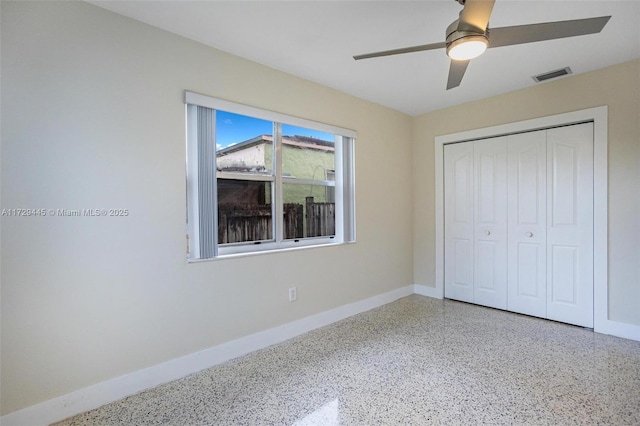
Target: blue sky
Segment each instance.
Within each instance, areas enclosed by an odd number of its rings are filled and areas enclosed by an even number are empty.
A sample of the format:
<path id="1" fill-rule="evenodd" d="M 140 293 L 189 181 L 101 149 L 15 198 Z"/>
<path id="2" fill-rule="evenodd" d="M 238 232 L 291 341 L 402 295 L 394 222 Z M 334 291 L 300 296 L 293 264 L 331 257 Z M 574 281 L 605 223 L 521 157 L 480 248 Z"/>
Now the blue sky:
<path id="1" fill-rule="evenodd" d="M 259 135 L 271 135 L 273 131 L 272 122 L 242 115 L 216 110 L 216 140 L 218 149 L 247 140 Z M 309 136 L 330 141 L 334 140 L 333 134 L 295 126 L 283 124 L 282 135 L 298 135 Z"/>

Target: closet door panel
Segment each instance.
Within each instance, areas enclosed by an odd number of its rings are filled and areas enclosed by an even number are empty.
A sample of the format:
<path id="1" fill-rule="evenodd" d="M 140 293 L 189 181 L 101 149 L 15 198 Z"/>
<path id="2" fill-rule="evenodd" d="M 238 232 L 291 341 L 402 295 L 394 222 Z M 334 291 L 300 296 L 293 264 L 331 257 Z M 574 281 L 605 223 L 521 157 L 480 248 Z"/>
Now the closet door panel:
<path id="1" fill-rule="evenodd" d="M 506 200 L 507 196 L 506 173 L 506 137 L 497 137 L 474 142 L 474 203 L 475 207 L 474 216 L 474 302 L 486 306 L 502 309 L 507 309 L 507 272 L 506 268 L 507 254 L 507 230 L 506 223 L 507 207 Z"/>
<path id="2" fill-rule="evenodd" d="M 444 259 L 445 297 L 452 299 L 469 302 L 473 302 L 473 291 L 474 285 L 473 278 L 474 259 L 473 226 L 474 210 L 473 201 L 473 170 L 474 160 L 472 143 L 461 143 L 444 146 L 445 200 L 445 254 Z"/>
<path id="3" fill-rule="evenodd" d="M 546 155 L 546 130 L 508 136 L 507 143 L 508 201 L 508 310 L 538 317 L 546 317 L 547 306 L 546 283 Z"/>
<path id="4" fill-rule="evenodd" d="M 551 129 L 547 130 L 547 157 L 549 202 L 547 208 L 547 263 L 547 318 L 593 328 L 593 123 L 582 124 Z"/>

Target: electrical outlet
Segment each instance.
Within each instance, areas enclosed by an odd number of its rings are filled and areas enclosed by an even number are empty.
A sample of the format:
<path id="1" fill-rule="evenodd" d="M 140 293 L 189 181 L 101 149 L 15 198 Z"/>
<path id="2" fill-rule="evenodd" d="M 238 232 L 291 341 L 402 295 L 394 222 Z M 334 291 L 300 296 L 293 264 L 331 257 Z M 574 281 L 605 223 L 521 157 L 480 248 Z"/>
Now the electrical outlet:
<path id="1" fill-rule="evenodd" d="M 290 302 L 296 301 L 297 297 L 297 288 L 295 287 L 292 287 L 288 289 L 289 301 Z"/>

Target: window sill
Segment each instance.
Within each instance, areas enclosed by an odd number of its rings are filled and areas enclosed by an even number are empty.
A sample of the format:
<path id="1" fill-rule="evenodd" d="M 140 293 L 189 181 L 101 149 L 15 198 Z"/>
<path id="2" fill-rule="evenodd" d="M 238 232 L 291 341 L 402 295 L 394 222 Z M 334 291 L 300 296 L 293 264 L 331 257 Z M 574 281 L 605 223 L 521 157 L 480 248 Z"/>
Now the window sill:
<path id="1" fill-rule="evenodd" d="M 239 253 L 235 253 L 219 255 L 217 257 L 201 259 L 187 259 L 187 264 L 223 260 L 265 255 L 287 252 L 303 250 L 326 247 L 350 245 L 357 243 L 354 241 L 349 241 L 347 242 L 331 242 L 295 247 L 288 247 L 258 251 L 254 251 Z"/>

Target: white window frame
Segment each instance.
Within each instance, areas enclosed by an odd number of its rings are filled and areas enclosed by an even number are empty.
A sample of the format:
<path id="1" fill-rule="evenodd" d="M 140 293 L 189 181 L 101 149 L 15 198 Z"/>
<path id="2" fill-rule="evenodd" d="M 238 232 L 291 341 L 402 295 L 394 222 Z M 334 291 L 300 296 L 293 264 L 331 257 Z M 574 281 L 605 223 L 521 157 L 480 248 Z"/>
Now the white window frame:
<path id="1" fill-rule="evenodd" d="M 355 242 L 355 203 L 354 146 L 357 135 L 356 131 L 228 101 L 192 92 L 185 91 L 185 99 L 187 132 L 187 215 L 188 261 L 201 261 L 248 253 L 260 253 L 321 245 L 350 243 Z M 270 121 L 274 123 L 273 137 L 275 148 L 274 153 L 275 163 L 273 175 L 252 175 L 223 172 L 216 172 L 216 176 L 208 184 L 213 186 L 213 204 L 215 213 L 213 223 L 215 235 L 210 236 L 213 240 L 213 253 L 203 258 L 200 254 L 200 243 L 199 239 L 201 222 L 199 216 L 198 163 L 197 121 L 189 109 L 195 106 L 210 108 Z M 272 223 L 274 227 L 272 240 L 256 242 L 252 241 L 220 245 L 217 241 L 217 178 L 233 178 L 240 177 L 244 180 L 259 180 L 273 183 L 272 199 L 274 216 Z M 283 221 L 275 219 L 283 217 L 283 184 L 297 184 L 326 186 L 334 186 L 336 203 L 335 236 L 327 237 L 308 237 L 291 240 L 283 240 Z M 301 179 L 282 176 L 282 138 L 281 132 L 282 124 L 297 126 L 334 134 L 335 138 L 335 181 Z"/>

